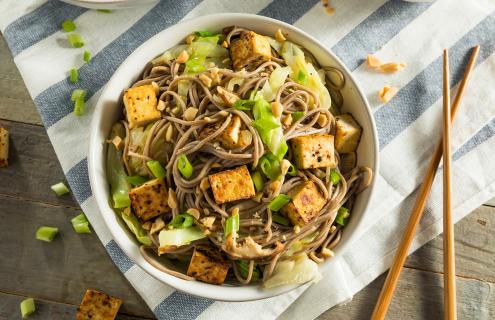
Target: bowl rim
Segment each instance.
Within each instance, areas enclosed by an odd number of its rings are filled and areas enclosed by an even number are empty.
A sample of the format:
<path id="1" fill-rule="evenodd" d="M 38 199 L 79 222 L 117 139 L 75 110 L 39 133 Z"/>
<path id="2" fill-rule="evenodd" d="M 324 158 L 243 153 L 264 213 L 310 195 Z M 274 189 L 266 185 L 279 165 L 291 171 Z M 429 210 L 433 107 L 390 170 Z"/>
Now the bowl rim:
<path id="1" fill-rule="evenodd" d="M 97 102 L 90 126 L 90 138 L 88 160 L 88 170 L 92 192 L 99 214 L 103 219 L 113 239 L 127 256 L 137 265 L 147 273 L 159 281 L 180 291 L 200 297 L 221 301 L 241 302 L 258 300 L 273 297 L 293 290 L 305 284 L 289 285 L 268 289 L 259 290 L 259 285 L 242 287 L 230 286 L 220 286 L 194 281 L 183 280 L 163 272 L 155 268 L 141 256 L 135 243 L 125 234 L 125 230 L 119 225 L 115 226 L 112 220 L 116 218 L 116 214 L 109 204 L 107 194 L 103 186 L 106 182 L 97 171 L 101 169 L 100 160 L 102 156 L 98 154 L 98 145 L 102 143 L 99 135 L 104 109 L 104 99 L 109 89 L 108 84 L 112 83 L 122 69 L 134 56 L 139 55 L 149 43 L 157 41 L 163 34 L 184 29 L 191 29 L 190 24 L 205 24 L 217 21 L 243 19 L 251 19 L 263 24 L 271 24 L 277 26 L 290 33 L 296 33 L 307 42 L 320 48 L 325 56 L 329 56 L 344 73 L 346 77 L 346 83 L 350 83 L 365 107 L 365 116 L 370 126 L 371 141 L 374 145 L 372 150 L 373 176 L 369 188 L 369 193 L 363 207 L 360 219 L 353 221 L 354 225 L 353 230 L 348 239 L 343 243 L 339 244 L 339 249 L 332 262 L 342 255 L 350 244 L 362 225 L 364 215 L 368 213 L 375 189 L 379 167 L 379 147 L 377 130 L 372 111 L 365 95 L 350 71 L 336 55 L 318 40 L 304 31 L 294 26 L 279 20 L 254 14 L 240 13 L 218 13 L 184 20 L 161 31 L 138 46 L 118 67 L 105 85 Z M 319 266 L 321 272 L 325 268 L 325 263 Z"/>

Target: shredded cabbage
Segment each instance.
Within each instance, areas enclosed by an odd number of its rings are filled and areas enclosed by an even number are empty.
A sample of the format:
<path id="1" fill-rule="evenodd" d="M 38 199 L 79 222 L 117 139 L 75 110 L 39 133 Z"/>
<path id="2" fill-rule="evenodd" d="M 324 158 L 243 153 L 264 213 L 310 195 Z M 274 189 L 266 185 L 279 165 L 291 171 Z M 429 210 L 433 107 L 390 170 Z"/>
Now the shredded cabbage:
<path id="1" fill-rule="evenodd" d="M 152 241 L 151 240 L 148 236 L 146 230 L 143 229 L 141 224 L 133 214 L 128 215 L 122 212 L 121 214 L 122 218 L 128 227 L 135 236 L 138 241 L 139 242 L 143 244 L 148 246 L 152 245 Z"/>
<path id="2" fill-rule="evenodd" d="M 279 261 L 276 265 L 272 274 L 262 285 L 266 288 L 271 288 L 283 285 L 292 284 L 302 284 L 310 281 L 317 282 L 321 279 L 321 275 L 318 270 L 318 265 L 313 261 L 304 253 L 303 253 L 286 260 Z"/>
<path id="3" fill-rule="evenodd" d="M 316 237 L 318 234 L 318 232 L 313 232 L 305 237 L 293 243 L 291 247 L 286 251 L 285 255 L 287 256 L 291 256 L 295 253 L 303 249 L 304 245 L 313 242 Z"/>
<path id="4" fill-rule="evenodd" d="M 269 102 L 273 101 L 275 99 L 278 89 L 284 84 L 286 79 L 289 75 L 291 71 L 291 67 L 277 67 L 271 74 L 269 78 L 265 83 L 262 89 L 262 94 L 265 100 Z"/>
<path id="5" fill-rule="evenodd" d="M 280 52 L 282 45 L 282 44 L 275 39 L 271 37 L 267 36 L 265 36 L 265 37 L 270 45 L 276 52 L 280 53 Z"/>
<path id="6" fill-rule="evenodd" d="M 141 127 L 137 127 L 130 130 L 130 147 L 133 152 L 137 153 L 142 154 L 147 137 L 153 123 L 151 123 L 145 128 Z M 144 161 L 142 159 L 134 157 L 129 157 L 128 163 L 132 170 L 137 174 L 142 176 L 146 176 L 147 174 Z"/>
<path id="7" fill-rule="evenodd" d="M 281 50 L 281 55 L 291 69 L 290 78 L 297 82 L 298 80 L 298 76 L 301 71 L 307 76 L 307 83 L 304 84 L 311 89 L 318 97 L 322 108 L 331 108 L 331 98 L 327 88 L 325 86 L 313 65 L 305 60 L 304 52 L 296 45 L 288 41 L 285 41 Z"/>
<path id="8" fill-rule="evenodd" d="M 152 64 L 155 65 L 160 63 L 169 62 L 172 60 L 176 59 L 181 52 L 185 50 L 186 51 L 190 54 L 191 54 L 191 47 L 190 45 L 182 44 L 171 48 L 158 57 L 152 60 Z"/>
<path id="9" fill-rule="evenodd" d="M 169 246 L 177 246 L 188 245 L 193 241 L 201 239 L 206 237 L 202 230 L 197 227 L 189 227 L 187 228 L 173 229 L 167 230 L 169 229 L 162 229 L 159 234 L 159 238 L 160 248 L 165 248 Z"/>

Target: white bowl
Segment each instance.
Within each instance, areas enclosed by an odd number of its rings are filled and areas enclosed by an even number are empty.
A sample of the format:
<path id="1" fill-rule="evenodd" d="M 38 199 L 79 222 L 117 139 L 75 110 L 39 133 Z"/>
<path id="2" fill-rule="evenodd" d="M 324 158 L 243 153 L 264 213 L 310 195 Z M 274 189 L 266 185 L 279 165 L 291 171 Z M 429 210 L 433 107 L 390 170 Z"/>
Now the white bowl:
<path id="1" fill-rule="evenodd" d="M 365 165 L 378 173 L 378 145 L 376 129 L 370 108 L 364 95 L 348 70 L 337 57 L 310 35 L 286 23 L 265 17 L 248 14 L 230 14 L 210 15 L 184 21 L 161 32 L 143 44 L 126 59 L 111 78 L 103 91 L 97 104 L 91 127 L 89 159 L 89 171 L 91 186 L 99 209 L 114 239 L 126 254 L 131 259 L 147 272 L 160 281 L 186 293 L 217 300 L 230 301 L 247 301 L 268 298 L 295 289 L 298 285 L 291 285 L 270 289 L 266 289 L 259 285 L 239 286 L 218 286 L 195 281 L 186 281 L 157 270 L 142 257 L 134 237 L 124 226 L 109 204 L 109 188 L 105 175 L 105 160 L 106 148 L 105 143 L 111 127 L 121 114 L 120 101 L 123 90 L 129 87 L 140 75 L 146 63 L 169 48 L 181 42 L 190 33 L 199 30 L 220 31 L 223 27 L 234 25 L 247 27 L 262 34 L 274 35 L 278 27 L 288 33 L 288 39 L 303 46 L 311 52 L 322 65 L 339 67 L 346 76 L 346 85 L 342 92 L 345 100 L 344 110 L 352 113 L 363 129 L 363 135 L 357 152 L 359 165 Z M 349 243 L 353 241 L 353 235 L 360 224 L 366 211 L 375 183 L 374 177 L 371 185 L 359 195 L 354 207 L 351 221 L 344 231 L 341 242 L 335 249 L 335 259 L 342 255 Z M 324 276 L 325 266 L 331 264 L 333 260 L 329 260 L 320 267 Z"/>
<path id="2" fill-rule="evenodd" d="M 113 10 L 124 9 L 138 6 L 150 3 L 156 3 L 160 0 L 60 0 L 63 2 L 78 6 L 83 7 L 90 9 L 104 9 Z"/>

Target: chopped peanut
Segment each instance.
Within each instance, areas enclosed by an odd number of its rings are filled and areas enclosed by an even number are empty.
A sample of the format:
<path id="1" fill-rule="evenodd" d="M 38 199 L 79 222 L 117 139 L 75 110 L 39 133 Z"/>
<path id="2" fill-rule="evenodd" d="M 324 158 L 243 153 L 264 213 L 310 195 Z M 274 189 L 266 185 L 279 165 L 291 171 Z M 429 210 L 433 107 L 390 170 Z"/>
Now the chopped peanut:
<path id="1" fill-rule="evenodd" d="M 202 74 L 198 77 L 199 79 L 203 84 L 209 88 L 213 85 L 212 84 L 213 80 L 211 78 L 204 74 Z"/>
<path id="2" fill-rule="evenodd" d="M 168 199 L 168 206 L 173 209 L 179 208 L 178 207 L 178 202 L 176 192 L 171 188 L 169 188 Z"/>
<path id="3" fill-rule="evenodd" d="M 193 107 L 190 107 L 186 109 L 183 115 L 183 116 L 186 121 L 190 121 L 194 120 L 199 110 L 198 109 Z"/>
<path id="4" fill-rule="evenodd" d="M 223 41 L 222 46 L 222 47 L 227 48 L 229 47 L 229 43 L 228 45 L 227 41 Z"/>
<path id="5" fill-rule="evenodd" d="M 115 136 L 113 140 L 111 142 L 115 147 L 118 151 L 119 150 L 121 149 L 123 140 L 118 136 Z"/>
<path id="6" fill-rule="evenodd" d="M 278 42 L 283 43 L 283 42 L 287 40 L 286 39 L 284 35 L 281 30 L 282 29 L 278 29 L 275 34 L 275 38 Z"/>
<path id="7" fill-rule="evenodd" d="M 283 118 L 282 123 L 283 125 L 288 127 L 289 126 L 292 124 L 292 116 L 293 115 L 289 114 L 287 115 Z"/>
<path id="8" fill-rule="evenodd" d="M 214 217 L 204 217 L 206 218 L 202 218 L 200 221 L 206 228 L 211 229 L 213 228 L 213 224 L 214 224 L 216 218 Z"/>
<path id="9" fill-rule="evenodd" d="M 334 256 L 335 255 L 333 251 L 327 248 L 322 248 L 321 253 L 321 255 L 325 258 L 329 258 Z"/>
<path id="10" fill-rule="evenodd" d="M 171 142 L 173 138 L 174 133 L 174 129 L 172 124 L 169 124 L 168 128 L 166 130 L 165 139 L 167 142 Z"/>
<path id="11" fill-rule="evenodd" d="M 160 112 L 161 111 L 165 110 L 166 106 L 164 101 L 163 100 L 159 100 L 158 103 L 157 108 Z"/>
<path id="12" fill-rule="evenodd" d="M 382 64 L 382 63 L 379 59 L 372 55 L 368 55 L 366 59 L 366 64 L 371 68 L 379 68 Z"/>
<path id="13" fill-rule="evenodd" d="M 396 87 L 394 87 L 386 85 L 379 91 L 379 97 L 382 102 L 386 103 L 388 102 L 397 94 L 398 90 Z"/>
<path id="14" fill-rule="evenodd" d="M 185 63 L 189 58 L 189 53 L 188 55 L 187 51 L 183 50 L 176 59 L 175 61 L 180 64 Z"/>
<path id="15" fill-rule="evenodd" d="M 187 36 L 185 40 L 186 44 L 190 44 L 194 41 L 195 37 L 196 36 L 192 34 L 188 36 Z"/>
<path id="16" fill-rule="evenodd" d="M 206 177 L 202 179 L 200 183 L 200 189 L 203 191 L 205 191 L 209 189 L 210 187 L 209 179 Z"/>
<path id="17" fill-rule="evenodd" d="M 324 114 L 320 114 L 318 118 L 317 122 L 320 127 L 323 127 L 327 125 L 328 123 L 328 119 L 326 115 Z"/>
<path id="18" fill-rule="evenodd" d="M 396 63 L 392 62 L 394 63 L 390 63 L 382 64 L 379 68 L 379 70 L 385 73 L 393 73 L 405 69 L 406 65 L 405 63 Z"/>
<path id="19" fill-rule="evenodd" d="M 158 84 L 154 81 L 152 81 L 151 84 L 153 88 L 155 91 L 155 95 L 158 95 L 159 93 L 159 88 Z"/>
<path id="20" fill-rule="evenodd" d="M 153 234 L 159 231 L 165 227 L 165 223 L 159 216 L 152 224 L 150 231 L 150 234 Z"/>
<path id="21" fill-rule="evenodd" d="M 283 106 L 280 102 L 276 101 L 271 103 L 271 109 L 272 113 L 276 118 L 280 118 L 282 114 L 283 110 Z"/>
<path id="22" fill-rule="evenodd" d="M 200 218 L 200 213 L 198 209 L 194 208 L 190 208 L 185 212 L 188 214 L 192 216 L 197 220 Z"/>
<path id="23" fill-rule="evenodd" d="M 328 15 L 333 15 L 335 12 L 335 8 L 333 7 L 326 7 L 325 10 Z"/>

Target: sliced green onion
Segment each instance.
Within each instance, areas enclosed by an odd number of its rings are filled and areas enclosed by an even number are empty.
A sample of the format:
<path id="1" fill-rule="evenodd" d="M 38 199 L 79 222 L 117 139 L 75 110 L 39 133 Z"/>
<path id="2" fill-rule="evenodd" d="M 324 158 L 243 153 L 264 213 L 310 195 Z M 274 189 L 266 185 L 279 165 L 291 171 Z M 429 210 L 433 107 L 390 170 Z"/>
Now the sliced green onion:
<path id="1" fill-rule="evenodd" d="M 152 173 L 156 178 L 161 179 L 165 177 L 166 175 L 166 171 L 163 167 L 159 162 L 155 160 L 150 160 L 152 161 L 148 161 L 147 164 L 148 167 Z"/>
<path id="2" fill-rule="evenodd" d="M 22 318 L 26 318 L 35 312 L 36 308 L 35 307 L 34 299 L 32 298 L 27 298 L 20 303 L 20 307 Z"/>
<path id="3" fill-rule="evenodd" d="M 235 261 L 238 267 L 238 269 L 242 278 L 246 279 L 248 277 L 249 273 L 249 264 L 247 261 L 241 260 L 237 260 Z M 251 279 L 255 281 L 259 280 L 259 271 L 255 264 L 253 270 Z"/>
<path id="4" fill-rule="evenodd" d="M 202 59 L 194 59 L 194 58 L 189 60 L 185 63 L 187 71 L 188 72 L 199 73 L 204 71 L 206 68 L 203 63 Z"/>
<path id="5" fill-rule="evenodd" d="M 77 83 L 78 81 L 78 70 L 76 68 L 72 68 L 71 70 L 70 68 L 70 81 L 73 83 Z"/>
<path id="6" fill-rule="evenodd" d="M 79 48 L 84 46 L 84 42 L 79 34 L 74 33 L 66 35 L 69 42 L 72 47 Z"/>
<path id="7" fill-rule="evenodd" d="M 111 13 L 112 11 L 108 9 L 97 9 L 98 12 L 103 13 Z"/>
<path id="8" fill-rule="evenodd" d="M 136 175 L 132 176 L 128 176 L 125 178 L 129 184 L 130 183 L 133 186 L 137 187 L 143 184 L 148 181 L 148 179 L 142 176 Z"/>
<path id="9" fill-rule="evenodd" d="M 291 198 L 286 195 L 282 194 L 280 194 L 277 196 L 269 203 L 268 208 L 273 211 L 277 211 L 279 210 L 285 205 L 290 202 Z"/>
<path id="10" fill-rule="evenodd" d="M 342 226 L 345 226 L 347 223 L 347 219 L 350 215 L 350 213 L 348 209 L 344 207 L 340 207 L 342 208 L 339 208 L 335 221 L 336 223 Z"/>
<path id="11" fill-rule="evenodd" d="M 86 95 L 86 90 L 80 89 L 75 89 L 74 91 L 73 89 L 71 96 L 71 100 L 72 102 L 76 102 L 76 100 L 80 99 L 84 99 Z"/>
<path id="12" fill-rule="evenodd" d="M 56 184 L 51 186 L 51 189 L 59 196 L 69 193 L 70 191 L 66 185 L 62 182 Z"/>
<path id="13" fill-rule="evenodd" d="M 51 242 L 57 234 L 58 232 L 58 228 L 54 227 L 43 226 L 39 228 L 36 233 L 36 239 L 48 242 Z"/>
<path id="14" fill-rule="evenodd" d="M 302 70 L 300 70 L 297 76 L 297 82 L 304 85 L 305 84 L 307 83 L 308 79 L 308 77 L 306 73 Z"/>
<path id="15" fill-rule="evenodd" d="M 305 114 L 305 112 L 303 111 L 297 111 L 292 113 L 292 117 L 293 121 L 297 121 L 302 118 Z"/>
<path id="16" fill-rule="evenodd" d="M 87 63 L 89 62 L 91 58 L 91 54 L 90 52 L 86 50 L 83 55 L 83 60 Z"/>
<path id="17" fill-rule="evenodd" d="M 197 36 L 203 37 L 207 37 L 214 36 L 212 35 L 214 34 L 209 31 L 203 30 L 205 31 L 196 31 L 195 34 Z"/>
<path id="18" fill-rule="evenodd" d="M 116 194 L 113 194 L 112 198 L 114 202 L 114 208 L 124 208 L 130 206 L 131 203 L 130 200 L 129 196 L 126 194 L 118 193 L 114 193 Z"/>
<path id="19" fill-rule="evenodd" d="M 171 226 L 175 228 L 187 228 L 192 226 L 193 224 L 193 217 L 187 214 L 180 214 L 176 216 L 175 216 L 171 222 L 169 224 L 169 228 Z"/>
<path id="20" fill-rule="evenodd" d="M 263 191 L 264 185 L 263 177 L 259 171 L 255 171 L 252 175 L 252 178 L 256 191 L 259 192 Z"/>
<path id="21" fill-rule="evenodd" d="M 330 174 L 330 179 L 333 185 L 338 185 L 341 179 L 339 173 L 335 170 L 337 169 L 331 169 Z"/>
<path id="22" fill-rule="evenodd" d="M 91 233 L 89 226 L 89 222 L 83 212 L 77 216 L 71 219 L 71 222 L 74 229 L 77 233 Z"/>
<path id="23" fill-rule="evenodd" d="M 270 153 L 266 153 L 262 158 L 261 156 L 259 165 L 264 175 L 273 180 L 273 179 L 277 179 L 280 174 L 281 174 L 280 163 L 277 157 Z"/>
<path id="24" fill-rule="evenodd" d="M 255 103 L 254 101 L 250 100 L 238 100 L 233 104 L 233 108 L 237 109 L 238 110 L 247 111 L 251 110 Z"/>
<path id="25" fill-rule="evenodd" d="M 66 32 L 71 32 L 75 30 L 76 28 L 76 26 L 72 20 L 68 19 L 62 23 L 62 29 Z"/>
<path id="26" fill-rule="evenodd" d="M 234 238 L 235 237 L 236 237 L 239 230 L 240 223 L 238 214 L 235 214 L 227 219 L 226 221 L 224 235 L 225 233 L 225 237 L 228 237 L 228 235 L 232 234 Z"/>
<path id="27" fill-rule="evenodd" d="M 283 216 L 277 215 L 272 215 L 272 221 L 285 226 L 289 226 L 289 219 Z"/>
<path id="28" fill-rule="evenodd" d="M 191 177 L 193 173 L 194 169 L 187 157 L 187 156 L 182 154 L 182 155 L 179 156 L 177 165 L 178 167 L 178 169 L 183 177 L 187 179 Z"/>
<path id="29" fill-rule="evenodd" d="M 74 110 L 74 114 L 78 116 L 82 116 L 85 112 L 85 102 L 83 98 L 82 98 L 75 100 Z"/>
<path id="30" fill-rule="evenodd" d="M 291 164 L 287 172 L 288 175 L 292 176 L 296 176 L 298 172 L 297 168 L 292 164 Z"/>

